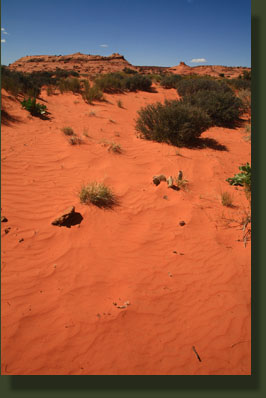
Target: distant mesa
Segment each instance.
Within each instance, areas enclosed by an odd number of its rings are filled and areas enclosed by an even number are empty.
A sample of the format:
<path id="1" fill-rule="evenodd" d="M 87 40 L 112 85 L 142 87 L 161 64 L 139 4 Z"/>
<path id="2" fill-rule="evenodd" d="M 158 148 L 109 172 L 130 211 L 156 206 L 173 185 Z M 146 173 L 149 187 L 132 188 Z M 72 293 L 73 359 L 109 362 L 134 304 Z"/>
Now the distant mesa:
<path id="1" fill-rule="evenodd" d="M 81 74 L 88 75 L 102 74 L 121 71 L 125 68 L 129 68 L 144 74 L 154 73 L 157 74 L 164 73 L 181 74 L 186 75 L 190 74 L 209 75 L 217 77 L 222 74 L 226 77 L 238 77 L 245 70 L 251 70 L 251 68 L 241 67 L 235 67 L 207 65 L 189 67 L 183 60 L 176 66 L 169 67 L 151 66 L 137 66 L 133 65 L 124 58 L 124 56 L 116 52 L 108 56 L 85 54 L 76 51 L 76 53 L 67 55 L 40 55 L 26 56 L 21 58 L 9 65 L 9 69 L 13 70 L 31 73 L 31 72 L 44 71 L 55 71 L 56 69 L 71 70 L 75 70 Z"/>

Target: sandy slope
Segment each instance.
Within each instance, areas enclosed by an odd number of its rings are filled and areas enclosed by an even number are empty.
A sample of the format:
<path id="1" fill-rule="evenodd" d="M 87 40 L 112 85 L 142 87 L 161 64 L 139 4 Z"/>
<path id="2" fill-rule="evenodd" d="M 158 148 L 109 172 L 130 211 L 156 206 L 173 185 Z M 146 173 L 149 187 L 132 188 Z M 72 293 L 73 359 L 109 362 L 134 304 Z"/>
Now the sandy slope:
<path id="1" fill-rule="evenodd" d="M 199 375 L 250 374 L 250 299 L 250 241 L 244 248 L 242 227 L 239 223 L 249 209 L 243 189 L 231 187 L 225 180 L 236 173 L 240 164 L 250 161 L 250 144 L 243 140 L 244 128 L 235 129 L 213 128 L 203 134 L 226 146 L 228 151 L 216 150 L 210 147 L 194 150 L 182 148 L 177 155 L 175 147 L 138 139 L 134 128 L 137 109 L 146 104 L 176 97 L 176 90 L 164 90 L 159 87 L 157 93 L 132 93 L 124 95 L 105 95 L 109 102 L 87 105 L 78 95 L 68 94 L 47 97 L 45 90 L 42 95 L 50 113 L 50 121 L 33 118 L 4 92 L 2 99 L 4 107 L 16 120 L 2 126 L 2 215 L 7 216 L 8 222 L 1 225 L 2 232 L 2 374 L 65 374 L 69 375 L 90 374 L 184 374 Z M 94 180 L 110 185 L 118 196 L 120 205 L 110 211 L 80 204 L 78 194 L 81 185 Z M 152 183 L 152 175 L 163 173 L 167 176 L 177 174 L 180 168 L 189 182 L 188 191 L 168 189 L 164 182 L 157 187 Z M 81 224 L 69 228 L 52 226 L 51 221 L 69 205 L 74 205 L 83 217 Z M 60 129 L 68 125 L 84 139 L 85 145 L 71 146 Z M 124 151 L 121 155 L 108 152 L 106 147 L 99 142 L 104 139 L 119 143 Z M 232 192 L 235 208 L 225 208 L 220 201 L 221 191 Z M 117 309 L 127 301 L 131 303 L 124 309 Z M 123 110 L 116 105 L 119 98 L 124 106 Z M 82 136 L 85 128 L 90 137 Z M 199 362 L 193 347 L 201 357 Z M 3 231 L 10 226 L 9 234 Z M 182 219 L 187 224 L 180 226 Z"/>

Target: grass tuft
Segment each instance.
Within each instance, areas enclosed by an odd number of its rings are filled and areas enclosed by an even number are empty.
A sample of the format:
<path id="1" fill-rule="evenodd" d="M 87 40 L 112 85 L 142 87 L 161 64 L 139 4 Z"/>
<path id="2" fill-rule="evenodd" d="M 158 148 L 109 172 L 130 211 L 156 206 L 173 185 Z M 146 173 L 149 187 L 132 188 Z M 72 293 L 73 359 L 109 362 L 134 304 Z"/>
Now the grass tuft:
<path id="1" fill-rule="evenodd" d="M 117 201 L 114 194 L 109 187 L 108 187 L 102 183 L 94 182 L 92 182 L 87 185 L 83 185 L 80 191 L 79 195 L 81 203 L 88 204 L 90 203 L 95 205 L 101 208 L 101 207 L 110 208 L 114 206 L 117 202 Z"/>

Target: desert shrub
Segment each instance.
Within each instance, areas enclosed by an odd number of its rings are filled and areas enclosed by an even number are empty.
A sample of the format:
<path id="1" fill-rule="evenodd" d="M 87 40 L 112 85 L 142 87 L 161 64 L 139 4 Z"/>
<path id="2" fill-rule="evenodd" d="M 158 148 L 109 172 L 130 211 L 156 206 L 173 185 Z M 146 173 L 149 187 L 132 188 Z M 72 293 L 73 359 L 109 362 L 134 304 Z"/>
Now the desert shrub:
<path id="1" fill-rule="evenodd" d="M 91 203 L 99 207 L 111 207 L 116 203 L 116 199 L 113 193 L 110 188 L 106 186 L 102 183 L 93 182 L 91 183 L 82 187 L 79 194 L 80 199 L 81 203 L 87 204 Z"/>
<path id="2" fill-rule="evenodd" d="M 31 99 L 31 98 L 26 99 L 28 100 L 24 99 L 21 103 L 22 107 L 29 111 L 33 116 L 43 116 L 46 112 L 47 108 L 45 105 L 38 103 L 36 103 L 36 98 Z"/>
<path id="3" fill-rule="evenodd" d="M 126 66 L 123 70 L 124 73 L 129 74 L 136 74 L 139 72 L 137 71 L 127 67 Z"/>
<path id="4" fill-rule="evenodd" d="M 203 91 L 229 92 L 233 92 L 230 88 L 226 83 L 206 78 L 192 78 L 188 79 L 182 79 L 176 82 L 176 87 L 179 95 L 183 96 L 187 95 L 185 96 L 191 95 L 199 91 Z"/>
<path id="5" fill-rule="evenodd" d="M 120 92 L 123 90 L 123 84 L 124 76 L 120 73 L 110 73 L 105 75 L 104 75 L 95 79 L 95 83 L 98 88 L 102 91 L 107 93 L 111 93 Z"/>
<path id="6" fill-rule="evenodd" d="M 243 105 L 240 99 L 235 96 L 232 92 L 222 91 L 216 91 L 202 90 L 196 92 L 191 95 L 187 95 L 183 97 L 182 102 L 189 105 L 190 104 L 199 108 L 206 112 L 212 121 L 212 125 L 228 127 L 233 127 L 238 120 L 241 113 Z"/>
<path id="7" fill-rule="evenodd" d="M 123 83 L 123 88 L 130 91 L 138 91 L 136 90 L 146 91 L 150 90 L 152 84 L 152 80 L 147 76 L 137 74 L 137 75 L 132 76 L 125 78 L 124 82 Z"/>
<path id="8" fill-rule="evenodd" d="M 144 108 L 142 108 L 138 111 L 139 117 L 136 123 L 136 130 L 140 133 L 140 137 L 160 142 L 166 142 L 178 146 L 190 145 L 211 125 L 211 121 L 208 115 L 200 109 L 191 105 L 182 103 L 176 100 L 170 101 L 166 100 L 164 104 L 159 103 L 151 104 Z"/>
<path id="9" fill-rule="evenodd" d="M 222 192 L 221 195 L 221 201 L 222 205 L 227 207 L 231 207 L 233 206 L 233 202 L 232 195 L 230 193 L 226 192 Z"/>
<path id="10" fill-rule="evenodd" d="M 82 139 L 79 137 L 75 135 L 71 136 L 69 139 L 69 143 L 72 145 L 79 145 L 83 143 Z"/>
<path id="11" fill-rule="evenodd" d="M 152 73 L 147 76 L 153 81 L 159 83 L 161 81 L 162 77 L 160 74 Z"/>
<path id="12" fill-rule="evenodd" d="M 245 165 L 239 166 L 240 173 L 236 174 L 235 175 L 234 177 L 226 179 L 227 183 L 228 181 L 230 185 L 232 185 L 236 186 L 237 185 L 244 186 L 247 191 L 251 191 L 251 167 L 248 162 Z"/>
<path id="13" fill-rule="evenodd" d="M 79 77 L 79 73 L 76 71 L 72 70 L 68 71 L 70 70 L 59 69 L 61 68 L 56 68 L 55 74 L 55 78 L 58 80 L 62 78 L 66 78 L 70 76 L 77 77 Z"/>
<path id="14" fill-rule="evenodd" d="M 121 100 L 119 100 L 118 99 L 117 104 L 119 108 L 123 108 L 123 105 Z"/>
<path id="15" fill-rule="evenodd" d="M 168 75 L 170 76 L 165 76 L 161 79 L 160 84 L 163 87 L 167 89 L 174 88 L 178 87 L 177 86 L 177 82 L 181 80 L 183 78 L 179 75 Z"/>
<path id="16" fill-rule="evenodd" d="M 233 88 L 233 89 L 240 90 L 246 89 L 251 90 L 251 81 L 246 79 L 234 78 L 236 79 L 228 79 L 226 80 L 227 84 Z"/>
<path id="17" fill-rule="evenodd" d="M 58 84 L 60 92 L 62 93 L 66 92 L 71 91 L 74 93 L 79 93 L 81 88 L 80 86 L 80 82 L 78 78 L 75 77 L 73 78 L 60 79 Z"/>
<path id="18" fill-rule="evenodd" d="M 98 86 L 94 84 L 91 88 L 88 81 L 85 84 L 84 90 L 82 94 L 84 100 L 88 102 L 90 104 L 94 101 L 101 101 L 103 98 L 103 93 L 99 88 Z"/>
<path id="19" fill-rule="evenodd" d="M 248 89 L 243 89 L 239 90 L 238 94 L 237 94 L 240 99 L 242 102 L 243 106 L 242 108 L 243 112 L 249 112 L 250 114 L 251 108 L 251 91 Z"/>
<path id="20" fill-rule="evenodd" d="M 224 73 L 219 73 L 219 76 L 223 78 L 225 77 Z"/>
<path id="21" fill-rule="evenodd" d="M 47 84 L 47 80 L 40 78 L 41 74 L 33 73 L 32 74 L 26 73 L 10 70 L 4 66 L 1 69 L 1 81 L 2 87 L 15 96 L 21 93 L 28 96 L 37 98 L 39 96 L 42 84 Z"/>
<path id="22" fill-rule="evenodd" d="M 62 127 L 62 131 L 65 135 L 70 136 L 75 135 L 75 134 L 72 128 L 70 127 L 64 127 L 63 129 Z"/>

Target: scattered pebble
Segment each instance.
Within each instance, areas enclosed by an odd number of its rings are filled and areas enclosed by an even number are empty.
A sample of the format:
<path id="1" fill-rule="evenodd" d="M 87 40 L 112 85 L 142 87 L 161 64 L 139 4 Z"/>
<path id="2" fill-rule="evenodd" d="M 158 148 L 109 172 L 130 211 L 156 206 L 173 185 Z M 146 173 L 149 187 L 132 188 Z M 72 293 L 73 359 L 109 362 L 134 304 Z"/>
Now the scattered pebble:
<path id="1" fill-rule="evenodd" d="M 9 227 L 4 230 L 6 234 L 9 233 L 10 229 L 12 228 L 10 227 Z"/>
<path id="2" fill-rule="evenodd" d="M 8 222 L 8 220 L 5 216 L 1 216 L 1 222 Z"/>
<path id="3" fill-rule="evenodd" d="M 174 254 L 177 254 L 177 251 L 173 251 Z"/>
<path id="4" fill-rule="evenodd" d="M 184 221 L 180 221 L 179 224 L 180 226 L 184 226 L 186 223 Z"/>
<path id="5" fill-rule="evenodd" d="M 23 242 L 24 240 L 24 238 L 21 238 L 19 241 L 19 243 Z"/>
<path id="6" fill-rule="evenodd" d="M 168 273 L 169 277 L 172 277 L 173 276 L 169 271 Z"/>

